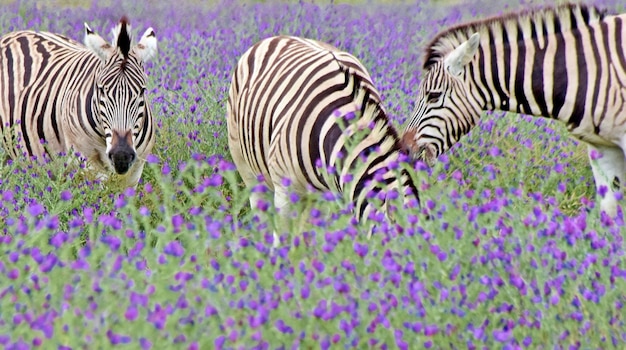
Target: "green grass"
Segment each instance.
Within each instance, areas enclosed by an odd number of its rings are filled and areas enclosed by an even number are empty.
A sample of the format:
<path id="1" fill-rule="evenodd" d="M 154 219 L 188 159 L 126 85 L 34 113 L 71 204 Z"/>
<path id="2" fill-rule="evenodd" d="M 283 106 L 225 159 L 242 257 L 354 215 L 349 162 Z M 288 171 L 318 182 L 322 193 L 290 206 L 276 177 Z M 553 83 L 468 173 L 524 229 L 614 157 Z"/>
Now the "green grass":
<path id="1" fill-rule="evenodd" d="M 528 348 L 553 348 L 579 344 L 581 348 L 620 348 L 624 341 L 611 342 L 610 335 L 623 336 L 625 294 L 623 222 L 609 224 L 602 220 L 595 204 L 595 188 L 584 145 L 571 141 L 564 127 L 553 122 L 508 114 L 486 114 L 479 125 L 431 169 L 410 170 L 419 187 L 422 209 L 397 209 L 393 223 L 382 223 L 370 241 L 363 227 L 352 227 L 345 200 L 327 201 L 315 193 L 292 205 L 301 214 L 277 251 L 269 253 L 276 217 L 271 206 L 265 211 L 249 208 L 249 194 L 236 171 L 230 167 L 225 128 L 225 100 L 232 66 L 245 43 L 271 31 L 313 33 L 351 47 L 371 70 L 395 125 L 413 109 L 414 89 L 399 80 L 413 80 L 419 66 L 412 58 L 429 39 L 430 26 L 423 26 L 408 38 L 382 54 L 377 48 L 385 43 L 372 41 L 365 29 L 377 38 L 399 35 L 394 26 L 370 28 L 360 22 L 378 11 L 390 14 L 400 27 L 414 25 L 413 16 L 434 26 L 451 9 L 444 7 L 428 12 L 435 5 L 428 3 L 420 13 L 396 12 L 383 7 L 357 6 L 346 28 L 308 22 L 301 10 L 289 21 L 259 14 L 275 5 L 269 4 L 253 9 L 223 6 L 222 10 L 179 20 L 170 12 L 158 18 L 178 24 L 160 29 L 159 57 L 148 66 L 153 109 L 157 125 L 156 162 L 147 165 L 136 192 L 118 189 L 113 182 L 98 183 L 89 172 L 68 166 L 70 159 L 58 159 L 42 167 L 20 159 L 0 169 L 0 343 L 42 341 L 41 348 L 68 346 L 75 348 L 140 348 L 143 337 L 156 349 L 193 348 L 237 348 L 269 347 L 338 348 L 395 348 L 405 343 L 411 348 L 505 348 L 501 336 L 520 346 L 530 337 Z M 86 15 L 79 12 L 62 17 L 78 26 Z M 269 21 L 267 31 L 259 30 L 253 16 Z M 4 14 L 0 21 L 5 27 L 15 15 Z M 187 33 L 178 26 L 202 24 Z M 130 336 L 128 344 L 113 335 Z M 251 16 L 236 20 L 239 11 Z M 294 332 L 279 327 L 279 319 Z M 70 199 L 60 199 L 68 191 Z"/>

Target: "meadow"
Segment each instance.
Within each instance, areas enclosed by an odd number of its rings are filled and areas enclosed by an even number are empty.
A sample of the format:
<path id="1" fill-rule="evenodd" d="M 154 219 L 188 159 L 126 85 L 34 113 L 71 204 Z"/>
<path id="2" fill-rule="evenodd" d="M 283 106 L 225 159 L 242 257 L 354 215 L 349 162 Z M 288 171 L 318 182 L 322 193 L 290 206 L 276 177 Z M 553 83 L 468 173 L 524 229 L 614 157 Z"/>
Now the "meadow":
<path id="1" fill-rule="evenodd" d="M 522 8 L 539 2 L 494 1 L 385 3 L 354 1 L 349 3 L 267 2 L 130 2 L 112 1 L 46 6 L 30 0 L 3 4 L 0 16 L 2 33 L 25 28 L 62 33 L 82 42 L 84 21 L 106 38 L 123 13 L 129 16 L 136 36 L 152 25 L 159 39 L 159 56 L 147 64 L 149 94 L 158 128 L 157 142 L 137 190 L 117 189 L 112 182 L 100 183 L 84 169 L 70 167 L 66 157 L 42 166 L 19 160 L 0 166 L 0 344 L 7 349 L 98 349 L 116 347 L 132 349 L 301 349 L 530 348 L 534 349 L 623 348 L 626 343 L 626 275 L 623 215 L 614 220 L 600 215 L 585 146 L 571 139 L 562 125 L 543 119 L 504 113 L 484 114 L 479 126 L 430 168 L 422 163 L 407 164 L 420 186 L 421 208 L 397 208 L 396 223 L 381 222 L 379 231 L 368 241 L 364 230 L 354 226 L 345 200 L 326 194 L 291 199 L 304 215 L 296 234 L 282 237 L 282 248 L 270 253 L 275 218 L 270 201 L 250 211 L 248 195 L 231 161 L 226 139 L 225 106 L 231 74 L 239 56 L 259 39 L 277 34 L 299 35 L 324 41 L 355 54 L 369 69 L 393 123 L 400 130 L 413 109 L 424 47 L 438 31 L 460 22 Z M 611 11 L 626 11 L 620 0 L 597 2 Z"/>

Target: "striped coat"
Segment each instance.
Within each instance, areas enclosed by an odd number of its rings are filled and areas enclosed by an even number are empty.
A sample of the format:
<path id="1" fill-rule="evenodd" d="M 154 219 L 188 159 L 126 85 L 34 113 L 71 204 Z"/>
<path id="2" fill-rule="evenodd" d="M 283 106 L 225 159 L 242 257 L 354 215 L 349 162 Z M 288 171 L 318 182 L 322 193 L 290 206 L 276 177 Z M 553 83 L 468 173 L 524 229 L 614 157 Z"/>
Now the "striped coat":
<path id="1" fill-rule="evenodd" d="M 7 34 L 0 39 L 0 114 L 3 146 L 9 157 L 15 159 L 24 155 L 36 157 L 40 160 L 59 153 L 78 152 L 104 177 L 117 173 L 124 185 L 136 186 L 142 172 L 146 155 L 150 153 L 155 141 L 152 115 L 146 97 L 146 77 L 142 64 L 156 54 L 156 38 L 152 29 L 148 29 L 136 45 L 131 45 L 130 25 L 124 16 L 114 30 L 115 38 L 112 45 L 96 34 L 85 24 L 85 47 L 65 36 L 46 32 L 20 31 Z"/>
<path id="2" fill-rule="evenodd" d="M 233 159 L 246 185 L 252 188 L 261 178 L 274 193 L 274 204 L 282 215 L 286 215 L 286 210 L 281 211 L 289 202 L 289 192 L 304 194 L 310 190 L 331 191 L 345 194 L 347 200 L 355 205 L 356 217 L 363 222 L 375 208 L 374 201 L 368 195 L 394 189 L 417 202 L 417 191 L 408 173 L 397 165 L 403 154 L 399 138 L 380 104 L 380 98 L 367 71 L 355 57 L 324 43 L 296 37 L 278 36 L 260 41 L 243 54 L 239 61 L 232 79 L 227 108 L 228 142 Z M 260 197 L 254 192 L 250 199 L 253 209 Z"/>
<path id="3" fill-rule="evenodd" d="M 591 6 L 567 4 L 562 6 L 515 13 L 461 25 L 445 31 L 436 36 L 426 50 L 423 75 L 415 110 L 403 134 L 403 139 L 416 157 L 421 157 L 430 162 L 457 142 L 474 127 L 484 110 L 501 110 L 557 119 L 566 124 L 572 136 L 587 143 L 590 161 L 596 184 L 601 193 L 609 191 L 601 200 L 601 208 L 612 217 L 617 213 L 618 204 L 616 198 L 626 180 L 626 50 L 626 15 L 607 15 L 604 11 Z"/>

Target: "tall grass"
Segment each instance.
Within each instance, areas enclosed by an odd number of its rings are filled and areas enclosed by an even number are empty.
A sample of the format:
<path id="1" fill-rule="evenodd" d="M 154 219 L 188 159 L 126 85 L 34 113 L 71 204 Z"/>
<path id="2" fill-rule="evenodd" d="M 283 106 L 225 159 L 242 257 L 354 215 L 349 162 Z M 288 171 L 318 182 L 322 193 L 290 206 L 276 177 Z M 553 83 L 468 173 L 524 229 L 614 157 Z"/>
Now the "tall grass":
<path id="1" fill-rule="evenodd" d="M 237 58 L 258 39 L 280 33 L 314 37 L 356 54 L 370 70 L 394 124 L 400 129 L 413 107 L 424 45 L 439 30 L 462 21 L 524 6 L 514 2 L 494 2 L 488 7 L 467 3 L 447 7 L 427 2 L 400 4 L 219 3 L 208 7 L 197 2 L 128 4 L 114 1 L 108 7 L 41 8 L 29 1 L 10 4 L 0 17 L 2 31 L 31 28 L 60 32 L 80 40 L 83 20 L 105 35 L 124 12 L 137 32 L 153 25 L 159 38 L 159 57 L 148 65 L 149 91 L 158 128 L 158 141 L 137 191 L 116 188 L 113 183 L 100 183 L 83 169 L 69 167 L 66 157 L 41 166 L 19 159 L 0 168 L 0 342 L 7 348 L 108 348 L 114 345 L 130 348 L 412 348 L 621 348 L 625 342 L 624 311 L 626 281 L 622 219 L 614 221 L 600 216 L 584 146 L 570 139 L 563 127 L 548 120 L 498 113 L 485 115 L 479 126 L 429 169 L 422 164 L 407 164 L 420 187 L 421 210 L 398 207 L 395 223 L 382 221 L 377 233 L 368 241 L 362 228 L 353 226 L 345 201 L 315 193 L 292 204 L 303 213 L 291 236 L 283 235 L 281 249 L 270 253 L 274 216 L 269 192 L 266 205 L 248 208 L 249 189 L 245 189 L 230 160 L 225 133 L 225 101 L 231 73 Z M 604 6 L 619 10 L 619 3 L 604 1 Z"/>

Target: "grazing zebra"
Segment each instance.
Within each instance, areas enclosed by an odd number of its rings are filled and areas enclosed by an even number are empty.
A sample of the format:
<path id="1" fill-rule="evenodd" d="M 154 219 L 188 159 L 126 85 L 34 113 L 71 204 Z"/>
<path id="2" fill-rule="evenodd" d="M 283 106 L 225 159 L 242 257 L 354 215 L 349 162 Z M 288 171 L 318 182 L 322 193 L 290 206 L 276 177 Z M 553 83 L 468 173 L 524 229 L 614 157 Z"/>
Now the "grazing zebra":
<path id="1" fill-rule="evenodd" d="M 565 123 L 572 136 L 588 144 L 588 153 L 597 189 L 608 191 L 601 201 L 601 209 L 611 216 L 616 216 L 618 204 L 615 196 L 626 179 L 626 64 L 626 15 L 609 15 L 595 7 L 568 4 L 556 7 L 511 14 L 457 26 L 437 35 L 427 48 L 423 66 L 424 71 L 415 110 L 402 137 L 414 156 L 421 157 L 431 163 L 473 128 L 484 110 L 500 110 L 558 119 Z"/>
<path id="2" fill-rule="evenodd" d="M 322 42 L 289 36 L 277 36 L 260 41 L 245 52 L 239 60 L 231 82 L 227 107 L 227 122 L 229 146 L 234 162 L 246 185 L 251 187 L 259 183 L 260 174 L 269 189 L 274 192 L 274 204 L 280 216 L 285 217 L 290 191 L 304 195 L 310 188 L 344 193 L 355 206 L 356 218 L 363 222 L 373 210 L 368 194 L 395 189 L 399 195 L 410 193 L 403 200 L 419 205 L 417 190 L 406 170 L 395 170 L 403 152 L 398 135 L 390 123 L 380 102 L 380 98 L 367 71 L 355 57 Z M 343 117 L 355 111 L 359 118 L 349 124 L 355 133 L 349 138 Z M 260 198 L 259 193 L 251 193 L 250 203 L 254 209 Z M 358 126 L 368 128 L 367 136 L 357 131 Z M 274 231 L 274 247 L 279 243 Z M 335 172 L 324 169 L 334 168 Z M 291 181 L 289 186 L 284 179 Z"/>
<path id="3" fill-rule="evenodd" d="M 40 160 L 60 153 L 79 152 L 104 179 L 112 172 L 119 174 L 123 185 L 136 186 L 143 170 L 145 156 L 150 153 L 155 141 L 152 115 L 146 99 L 146 79 L 143 63 L 153 57 L 157 50 L 157 40 L 152 28 L 148 29 L 138 43 L 132 47 L 131 29 L 126 16 L 122 18 L 113 31 L 114 41 L 110 44 L 94 32 L 85 23 L 85 46 L 61 35 L 44 32 L 22 31 L 12 32 L 0 38 L 0 111 L 2 142 L 9 157 L 14 159 L 23 155 L 36 157 Z"/>

